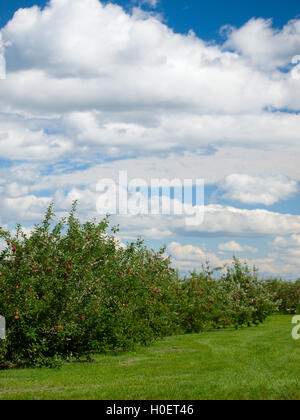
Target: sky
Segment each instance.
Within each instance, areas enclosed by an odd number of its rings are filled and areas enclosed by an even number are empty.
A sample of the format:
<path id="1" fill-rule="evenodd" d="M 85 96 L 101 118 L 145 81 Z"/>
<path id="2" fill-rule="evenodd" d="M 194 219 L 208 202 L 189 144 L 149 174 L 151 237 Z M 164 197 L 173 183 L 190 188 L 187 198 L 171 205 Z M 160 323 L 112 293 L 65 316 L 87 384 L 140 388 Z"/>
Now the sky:
<path id="1" fill-rule="evenodd" d="M 185 214 L 112 214 L 112 222 L 120 225 L 119 239 L 125 243 L 142 235 L 148 245 L 156 249 L 164 245 L 182 273 L 199 268 L 207 259 L 214 267 L 231 263 L 233 254 L 258 267 L 262 275 L 293 279 L 300 278 L 300 216 L 299 212 L 300 148 L 300 7 L 298 1 L 251 1 L 146 0 L 135 1 L 63 0 L 40 1 L 22 0 L 0 0 L 0 179 L 1 225 L 12 230 L 19 221 L 29 231 L 39 221 L 50 202 L 54 201 L 58 216 L 66 215 L 74 198 L 79 200 L 79 215 L 82 220 L 102 217 L 99 210 L 99 180 L 114 179 L 118 193 L 125 190 L 119 179 L 119 171 L 127 171 L 128 180 L 139 179 L 134 185 L 150 184 L 153 179 L 204 181 L 204 218 L 190 227 Z M 158 190 L 155 194 L 165 203 L 175 207 L 183 204 L 177 188 L 170 195 Z M 147 189 L 138 189 L 132 199 L 148 208 Z M 183 209 L 203 212 L 195 197 Z"/>

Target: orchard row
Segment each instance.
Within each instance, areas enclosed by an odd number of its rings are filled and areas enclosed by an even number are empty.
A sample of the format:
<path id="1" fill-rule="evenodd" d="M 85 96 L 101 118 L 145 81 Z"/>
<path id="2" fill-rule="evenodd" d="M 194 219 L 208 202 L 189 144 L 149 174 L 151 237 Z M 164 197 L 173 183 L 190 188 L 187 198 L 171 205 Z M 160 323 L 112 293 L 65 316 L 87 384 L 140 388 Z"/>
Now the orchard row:
<path id="1" fill-rule="evenodd" d="M 180 279 L 162 248 L 158 253 L 146 248 L 141 240 L 130 244 L 125 248 L 119 246 L 115 238 L 116 228 L 109 229 L 109 220 L 105 219 L 99 223 L 92 221 L 82 224 L 76 217 L 76 203 L 68 217 L 54 224 L 53 206 L 48 209 L 44 221 L 27 237 L 19 226 L 14 237 L 8 232 L 0 230 L 0 236 L 8 244 L 0 256 L 0 314 L 6 318 L 7 328 L 6 340 L 0 340 L 0 367 L 54 365 L 65 359 L 87 356 L 94 352 L 120 351 L 133 349 L 136 345 L 148 345 L 156 339 L 172 334 L 200 332 L 212 328 L 240 327 L 260 323 L 279 306 L 274 300 L 274 294 L 259 280 L 256 272 L 237 261 L 218 279 L 213 278 L 214 272 L 207 267 L 199 274 L 193 272 L 189 278 Z"/>

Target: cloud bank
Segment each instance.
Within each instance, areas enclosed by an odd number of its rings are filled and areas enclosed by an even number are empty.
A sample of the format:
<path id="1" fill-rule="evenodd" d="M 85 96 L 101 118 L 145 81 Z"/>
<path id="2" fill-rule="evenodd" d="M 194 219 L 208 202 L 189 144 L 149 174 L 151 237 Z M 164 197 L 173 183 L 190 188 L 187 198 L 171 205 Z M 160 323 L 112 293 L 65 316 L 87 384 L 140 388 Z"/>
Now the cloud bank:
<path id="1" fill-rule="evenodd" d="M 131 178 L 203 178 L 207 184 L 217 185 L 230 205 L 210 202 L 206 207 L 204 224 L 194 229 L 186 227 L 181 217 L 124 217 L 117 221 L 126 225 L 124 237 L 134 237 L 137 232 L 149 238 L 178 242 L 180 238 L 223 237 L 214 254 L 233 251 L 253 253 L 255 248 L 241 246 L 237 239 L 241 237 L 287 238 L 300 234 L 300 215 L 246 207 L 258 205 L 269 206 L 296 197 L 300 178 L 299 160 L 300 106 L 300 81 L 295 77 L 299 63 L 292 58 L 300 54 L 300 19 L 291 20 L 281 29 L 274 28 L 270 20 L 252 19 L 240 28 L 226 27 L 224 44 L 204 42 L 191 31 L 187 34 L 178 34 L 168 27 L 159 16 L 135 6 L 130 14 L 117 5 L 96 0 L 51 0 L 43 10 L 38 7 L 20 9 L 0 32 L 0 75 L 1 71 L 1 53 L 6 59 L 6 78 L 0 81 L 0 154 L 3 164 L 0 173 L 1 215 L 4 223 L 12 224 L 18 221 L 37 222 L 51 200 L 55 201 L 61 214 L 65 213 L 73 199 L 78 198 L 82 201 L 80 210 L 82 219 L 96 215 L 96 183 L 102 177 L 115 177 L 119 169 L 128 170 Z M 149 6 L 155 8 L 157 0 L 146 0 Z M 177 247 L 177 252 L 190 254 L 190 250 Z M 272 264 L 265 262 L 263 267 L 272 272 Z M 283 270 L 282 260 L 276 269 Z M 245 207 L 236 208 L 236 203 Z"/>

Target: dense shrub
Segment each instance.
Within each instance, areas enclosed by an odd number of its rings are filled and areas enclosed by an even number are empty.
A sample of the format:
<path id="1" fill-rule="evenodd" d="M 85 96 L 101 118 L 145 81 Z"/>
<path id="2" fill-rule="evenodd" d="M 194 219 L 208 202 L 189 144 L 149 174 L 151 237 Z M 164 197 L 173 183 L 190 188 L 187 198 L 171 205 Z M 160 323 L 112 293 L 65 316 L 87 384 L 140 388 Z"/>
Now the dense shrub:
<path id="1" fill-rule="evenodd" d="M 264 284 L 258 280 L 258 274 L 256 269 L 250 270 L 247 264 L 241 264 L 235 257 L 233 266 L 227 267 L 226 272 L 217 280 L 212 277 L 214 271 L 219 269 L 212 270 L 207 266 L 200 275 L 195 272 L 191 273 L 191 278 L 187 279 L 182 283 L 181 290 L 181 299 L 179 311 L 181 315 L 181 324 L 186 332 L 199 332 L 205 329 L 212 328 L 224 328 L 230 326 L 238 327 L 245 325 L 257 324 L 264 321 L 267 316 L 277 311 L 278 305 L 274 294 L 266 288 Z"/>
<path id="2" fill-rule="evenodd" d="M 0 255 L 0 314 L 6 318 L 7 326 L 7 339 L 0 342 L 2 358 L 14 364 L 47 364 L 62 357 L 79 356 L 86 352 L 111 350 L 132 348 L 136 343 L 148 344 L 156 338 L 165 335 L 174 330 L 174 311 L 172 305 L 174 301 L 174 277 L 169 260 L 163 257 L 163 250 L 158 253 L 147 250 L 140 241 L 131 244 L 125 249 L 118 247 L 115 238 L 107 234 L 108 221 L 80 223 L 75 217 L 75 207 L 68 218 L 51 227 L 53 215 L 51 206 L 42 225 L 36 226 L 34 231 L 28 238 L 19 227 L 14 238 L 7 232 L 1 231 L 1 235 L 7 242 L 7 247 Z"/>
<path id="3" fill-rule="evenodd" d="M 0 314 L 7 319 L 7 339 L 0 341 L 0 367 L 32 365 L 36 366 L 56 364 L 64 359 L 88 355 L 92 352 L 113 351 L 132 349 L 138 344 L 147 345 L 157 338 L 177 333 L 199 332 L 209 328 L 248 325 L 262 321 L 277 308 L 271 300 L 270 293 L 258 280 L 256 272 L 251 273 L 247 266 L 243 266 L 236 260 L 234 266 L 227 269 L 227 273 L 217 280 L 212 278 L 213 272 L 208 268 L 200 274 L 192 273 L 190 278 L 180 280 L 177 273 L 171 266 L 162 249 L 158 252 L 146 248 L 141 240 L 121 248 L 115 238 L 116 228 L 109 229 L 108 218 L 99 223 L 93 221 L 82 224 L 75 216 L 76 203 L 68 217 L 54 224 L 53 207 L 49 208 L 41 225 L 36 225 L 32 233 L 26 237 L 19 225 L 15 236 L 0 229 L 0 237 L 7 242 L 7 247 L 0 254 Z"/>
<path id="4" fill-rule="evenodd" d="M 266 288 L 273 294 L 274 294 L 279 301 L 280 302 L 279 307 L 279 311 L 284 314 L 293 314 L 300 313 L 300 278 L 296 282 L 288 281 L 283 281 L 282 279 L 278 279 L 270 279 L 265 281 Z"/>
<path id="5" fill-rule="evenodd" d="M 228 301 L 233 320 L 233 324 L 237 327 L 246 324 L 257 324 L 264 321 L 266 317 L 278 310 L 278 302 L 275 295 L 265 287 L 264 283 L 259 281 L 257 268 L 256 270 L 255 266 L 251 272 L 247 264 L 241 264 L 238 259 L 234 258 L 234 263 L 232 267 L 228 267 L 226 275 L 221 280 L 222 287 L 224 290 L 223 295 L 227 297 L 227 303 Z"/>

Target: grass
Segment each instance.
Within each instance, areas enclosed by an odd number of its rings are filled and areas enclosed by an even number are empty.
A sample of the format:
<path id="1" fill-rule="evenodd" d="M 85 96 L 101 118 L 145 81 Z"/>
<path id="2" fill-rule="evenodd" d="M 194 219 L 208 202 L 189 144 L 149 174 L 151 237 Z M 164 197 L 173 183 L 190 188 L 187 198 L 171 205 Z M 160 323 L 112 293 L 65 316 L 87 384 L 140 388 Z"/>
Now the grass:
<path id="1" fill-rule="evenodd" d="M 58 369 L 28 369 L 5 371 L 0 371 L 0 399 L 76 399 L 125 400 L 129 399 L 146 400 L 152 399 L 167 400 L 246 399 L 279 399 L 283 400 L 300 399 L 300 341 L 293 340 L 291 335 L 292 327 L 290 316 L 273 316 L 264 324 L 250 329 L 213 331 L 198 335 L 189 335 L 167 338 L 147 348 L 142 348 L 134 352 L 112 355 L 97 355 L 95 363 L 69 363 Z"/>

